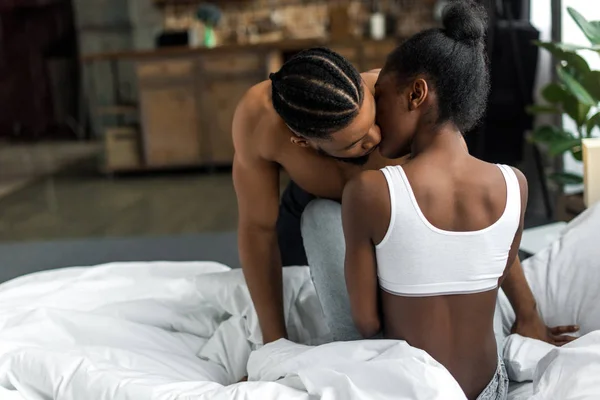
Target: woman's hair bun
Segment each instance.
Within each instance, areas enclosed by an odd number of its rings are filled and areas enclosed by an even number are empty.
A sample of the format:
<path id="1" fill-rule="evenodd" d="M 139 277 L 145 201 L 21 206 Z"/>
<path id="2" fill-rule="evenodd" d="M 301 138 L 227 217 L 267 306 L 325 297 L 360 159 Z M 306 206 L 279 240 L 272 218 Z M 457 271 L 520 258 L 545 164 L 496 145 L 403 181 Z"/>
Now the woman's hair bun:
<path id="1" fill-rule="evenodd" d="M 483 39 L 485 35 L 487 26 L 487 13 L 483 6 L 472 0 L 453 0 L 448 3 L 444 10 L 442 19 L 444 31 L 448 37 L 458 41 L 473 45 L 480 43 Z"/>

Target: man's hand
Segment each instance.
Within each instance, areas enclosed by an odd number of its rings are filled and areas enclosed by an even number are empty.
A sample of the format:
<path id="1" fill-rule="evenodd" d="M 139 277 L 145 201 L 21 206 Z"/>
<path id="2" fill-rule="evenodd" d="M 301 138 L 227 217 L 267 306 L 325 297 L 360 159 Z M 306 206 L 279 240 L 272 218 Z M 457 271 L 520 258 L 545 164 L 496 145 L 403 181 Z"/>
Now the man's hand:
<path id="1" fill-rule="evenodd" d="M 537 314 L 525 319 L 517 319 L 512 328 L 511 333 L 515 333 L 525 337 L 536 339 L 558 346 L 561 346 L 575 340 L 576 337 L 564 335 L 570 333 L 574 333 L 578 331 L 579 327 L 575 325 L 561 326 L 550 328 L 545 325 L 538 314 Z"/>

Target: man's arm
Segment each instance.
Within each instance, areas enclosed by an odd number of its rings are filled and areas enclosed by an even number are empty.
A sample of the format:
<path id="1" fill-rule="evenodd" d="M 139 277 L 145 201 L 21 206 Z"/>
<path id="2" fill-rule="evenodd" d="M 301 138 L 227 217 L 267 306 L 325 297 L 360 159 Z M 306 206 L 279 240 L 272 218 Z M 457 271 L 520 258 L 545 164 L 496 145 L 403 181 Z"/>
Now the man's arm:
<path id="1" fill-rule="evenodd" d="M 367 171 L 348 183 L 344 190 L 342 201 L 342 220 L 346 245 L 345 266 L 345 276 L 350 302 L 353 321 L 361 335 L 366 339 L 374 336 L 381 331 L 381 323 L 379 311 L 377 269 L 376 258 L 372 235 L 373 229 L 372 224 L 373 220 L 378 219 L 377 213 L 384 207 L 374 203 L 380 202 L 375 187 L 379 183 L 377 179 L 385 179 L 378 171 Z"/>
<path id="2" fill-rule="evenodd" d="M 267 343 L 287 336 L 286 331 L 283 310 L 282 279 L 282 269 L 276 230 L 279 206 L 279 170 L 278 165 L 262 158 L 257 149 L 258 141 L 251 130 L 255 124 L 251 123 L 252 116 L 240 105 L 233 120 L 233 140 L 236 153 L 233 164 L 233 181 L 237 197 L 239 218 L 238 229 L 238 242 L 240 258 L 245 278 L 256 310 L 263 336 L 263 342 Z"/>
<path id="3" fill-rule="evenodd" d="M 520 171 L 516 170 L 515 171 L 519 180 L 522 197 L 522 212 L 521 219 L 518 230 L 513 243 L 509 257 L 510 266 L 505 273 L 501 286 L 515 312 L 516 319 L 512 329 L 512 333 L 517 333 L 523 336 L 540 340 L 557 345 L 561 345 L 576 339 L 574 337 L 568 336 L 562 334 L 577 332 L 578 326 L 562 326 L 551 328 L 546 327 L 538 312 L 536 302 L 532 292 L 526 280 L 518 255 L 518 251 L 520 244 L 524 223 L 524 215 L 527 204 L 528 185 L 525 177 Z"/>

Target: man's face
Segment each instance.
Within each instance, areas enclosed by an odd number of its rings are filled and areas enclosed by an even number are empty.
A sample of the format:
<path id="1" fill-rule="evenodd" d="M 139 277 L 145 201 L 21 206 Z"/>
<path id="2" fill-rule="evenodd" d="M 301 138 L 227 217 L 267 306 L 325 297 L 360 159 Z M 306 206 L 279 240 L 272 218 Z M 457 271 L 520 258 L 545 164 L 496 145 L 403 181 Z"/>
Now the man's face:
<path id="1" fill-rule="evenodd" d="M 363 82 L 364 96 L 363 102 L 359 112 L 350 125 L 341 130 L 331 134 L 330 138 L 326 140 L 308 140 L 309 145 L 323 155 L 328 156 L 337 160 L 358 165 L 362 165 L 367 162 L 370 154 L 375 151 L 381 139 L 379 128 L 375 123 L 375 102 L 372 93 Z"/>

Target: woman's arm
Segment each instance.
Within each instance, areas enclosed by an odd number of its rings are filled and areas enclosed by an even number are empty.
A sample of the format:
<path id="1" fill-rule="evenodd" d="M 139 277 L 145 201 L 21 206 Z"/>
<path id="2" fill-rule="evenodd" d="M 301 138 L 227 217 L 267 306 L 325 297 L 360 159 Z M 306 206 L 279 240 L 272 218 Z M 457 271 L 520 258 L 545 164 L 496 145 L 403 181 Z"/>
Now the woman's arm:
<path id="1" fill-rule="evenodd" d="M 390 208 L 389 203 L 386 207 L 380 203 L 390 200 L 387 194 L 387 184 L 381 172 L 377 171 L 369 171 L 363 173 L 347 184 L 344 190 L 342 201 L 342 217 L 344 233 L 346 244 L 345 267 L 345 278 L 350 300 L 351 309 L 353 320 L 358 330 L 364 338 L 373 337 L 382 330 L 379 310 L 377 268 L 374 243 L 374 239 L 383 225 L 387 228 L 389 217 L 385 221 L 385 210 Z"/>
<path id="2" fill-rule="evenodd" d="M 522 199 L 521 209 L 522 213 L 519 227 L 512 246 L 509 259 L 510 263 L 500 282 L 501 286 L 514 310 L 516 319 L 512 329 L 512 333 L 517 333 L 522 336 L 536 339 L 560 346 L 577 338 L 563 334 L 578 332 L 579 326 L 573 325 L 550 328 L 545 325 L 538 312 L 535 299 L 524 274 L 518 255 L 524 224 L 524 216 L 528 199 L 528 185 L 525 177 L 518 169 L 513 169 L 519 181 Z"/>

